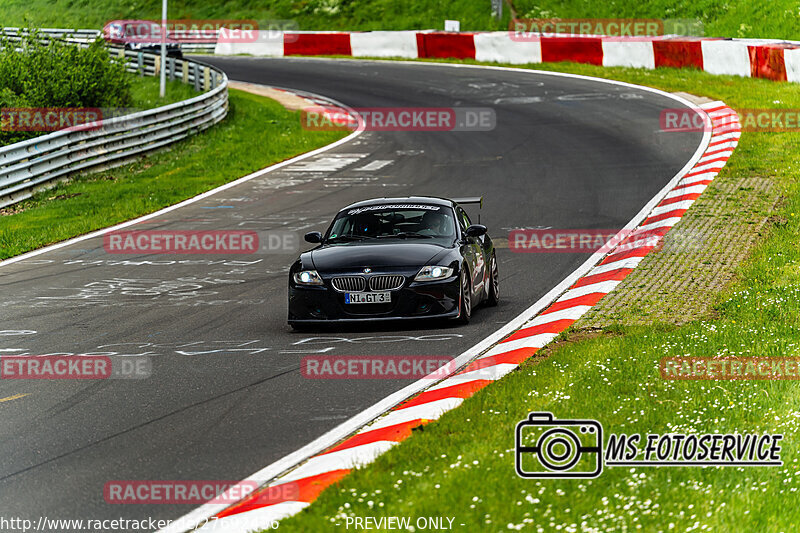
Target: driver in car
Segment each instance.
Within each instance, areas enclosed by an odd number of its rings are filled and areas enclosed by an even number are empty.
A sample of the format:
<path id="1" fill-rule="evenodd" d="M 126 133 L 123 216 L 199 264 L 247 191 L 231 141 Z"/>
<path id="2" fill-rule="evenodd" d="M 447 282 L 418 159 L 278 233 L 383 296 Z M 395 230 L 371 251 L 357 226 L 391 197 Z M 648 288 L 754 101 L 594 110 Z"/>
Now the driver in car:
<path id="1" fill-rule="evenodd" d="M 417 233 L 421 235 L 426 235 L 438 237 L 452 237 L 454 234 L 454 229 L 452 219 L 444 213 L 436 211 L 428 211 L 424 213 L 421 222 L 421 228 Z"/>

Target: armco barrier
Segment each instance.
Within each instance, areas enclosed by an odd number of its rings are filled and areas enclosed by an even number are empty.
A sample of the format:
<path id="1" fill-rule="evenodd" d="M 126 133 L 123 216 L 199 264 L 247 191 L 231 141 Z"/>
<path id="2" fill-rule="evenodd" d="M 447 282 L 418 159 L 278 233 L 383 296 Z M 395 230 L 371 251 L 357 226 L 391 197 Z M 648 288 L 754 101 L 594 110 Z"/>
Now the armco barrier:
<path id="1" fill-rule="evenodd" d="M 55 29 L 46 28 L 37 30 L 45 39 L 58 39 L 73 43 L 88 43 L 93 41 L 102 33 L 98 30 L 86 29 Z M 14 39 L 28 33 L 28 30 L 22 28 L 8 27 L 0 28 L 0 37 L 4 37 Z"/>
<path id="2" fill-rule="evenodd" d="M 226 116 L 228 107 L 227 77 L 222 71 L 199 62 L 187 59 L 167 58 L 165 68 L 168 79 L 178 79 L 205 93 L 196 97 L 169 105 L 102 121 L 96 129 L 62 130 L 6 146 L 0 147 L 0 208 L 30 197 L 36 191 L 49 186 L 73 173 L 99 167 L 105 168 L 120 164 L 134 156 L 169 145 L 216 124 Z M 109 51 L 115 60 L 123 62 L 128 71 L 153 76 L 160 74 L 160 56 L 110 46 Z M 41 32 L 44 38 L 58 38 L 84 47 L 93 40 L 86 31 L 76 39 L 74 30 L 46 30 Z M 19 35 L 13 30 L 2 32 L 12 40 Z"/>
<path id="3" fill-rule="evenodd" d="M 386 57 L 417 58 L 417 32 L 411 31 L 373 31 L 375 32 L 350 33 L 350 44 L 353 57 Z"/>
<path id="4" fill-rule="evenodd" d="M 87 43 L 93 41 L 103 33 L 99 30 L 89 29 L 53 29 L 46 28 L 42 29 L 37 29 L 43 36 L 53 39 L 59 39 L 73 43 Z M 171 34 L 169 38 L 179 41 L 182 52 L 197 53 L 213 53 L 217 43 L 180 42 L 185 38 L 179 34 Z M 26 29 L 11 27 L 0 28 L 0 36 L 11 37 L 18 37 L 21 33 L 25 33 Z"/>
<path id="5" fill-rule="evenodd" d="M 355 57 L 456 58 L 515 64 L 567 61 L 607 66 L 696 68 L 712 73 L 764 78 L 779 81 L 800 82 L 800 43 L 779 41 L 665 36 L 651 37 L 616 37 L 572 35 L 535 36 L 515 37 L 509 32 L 462 33 L 429 31 L 381 31 L 375 32 L 332 33 L 326 32 L 260 32 L 258 41 L 250 43 L 218 42 L 214 51 L 217 55 L 248 54 L 258 56 L 312 55 L 343 55 Z"/>
<path id="6" fill-rule="evenodd" d="M 430 33 L 417 33 L 418 58 L 456 58 L 460 59 L 469 58 L 475 58 L 475 53 L 474 34 L 466 33 L 445 33 L 434 32 Z"/>
<path id="7" fill-rule="evenodd" d="M 603 52 L 602 39 L 598 38 L 550 37 L 543 37 L 541 40 L 541 56 L 542 62 L 558 62 L 567 61 L 599 65 L 603 65 Z"/>
<path id="8" fill-rule="evenodd" d="M 288 40 L 284 43 L 284 55 L 343 55 L 352 56 L 350 40 L 350 35 L 346 33 L 312 33 L 310 34 L 297 34 L 294 39 Z"/>

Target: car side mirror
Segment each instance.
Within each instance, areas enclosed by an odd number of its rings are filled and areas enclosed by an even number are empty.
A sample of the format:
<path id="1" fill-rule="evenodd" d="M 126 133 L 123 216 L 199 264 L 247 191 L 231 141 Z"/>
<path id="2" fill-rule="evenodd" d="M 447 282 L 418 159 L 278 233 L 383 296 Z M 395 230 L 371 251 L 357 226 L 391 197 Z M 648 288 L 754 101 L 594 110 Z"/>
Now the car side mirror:
<path id="1" fill-rule="evenodd" d="M 305 241 L 309 242 L 310 243 L 320 243 L 322 240 L 322 234 L 318 231 L 313 231 L 305 234 L 304 237 Z"/>
<path id="2" fill-rule="evenodd" d="M 465 233 L 467 237 L 479 237 L 487 233 L 487 227 L 483 225 L 479 224 L 472 224 L 466 229 Z"/>

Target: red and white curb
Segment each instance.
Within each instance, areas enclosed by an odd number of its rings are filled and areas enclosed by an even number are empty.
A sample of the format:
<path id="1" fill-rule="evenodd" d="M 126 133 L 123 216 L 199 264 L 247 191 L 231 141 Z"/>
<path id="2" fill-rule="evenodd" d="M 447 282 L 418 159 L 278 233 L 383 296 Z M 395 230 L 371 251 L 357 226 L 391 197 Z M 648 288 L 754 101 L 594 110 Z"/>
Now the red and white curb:
<path id="1" fill-rule="evenodd" d="M 768 79 L 778 81 L 800 82 L 800 43 L 775 40 L 729 39 L 710 37 L 653 36 L 647 37 L 619 37 L 557 34 L 548 36 L 532 34 L 522 39 L 510 31 L 490 32 L 387 31 L 361 32 L 283 32 L 261 31 L 252 43 L 223 38 L 215 47 L 215 55 L 249 54 L 255 56 L 272 57 L 333 55 L 355 57 L 423 59 L 432 58 L 473 59 L 478 61 L 517 64 L 568 61 L 588 64 L 652 69 L 660 67 L 694 68 L 711 73 Z"/>
<path id="2" fill-rule="evenodd" d="M 614 248 L 540 313 L 471 361 L 465 368 L 404 401 L 338 444 L 318 454 L 232 505 L 217 512 L 198 531 L 242 532 L 262 529 L 283 518 L 296 514 L 315 500 L 322 490 L 344 477 L 353 469 L 370 463 L 378 456 L 411 435 L 412 429 L 435 420 L 487 385 L 512 371 L 572 324 L 613 289 L 658 245 L 658 241 L 676 224 L 724 166 L 737 145 L 741 130 L 736 112 L 721 102 L 713 102 L 699 107 L 708 115 L 712 128 L 710 139 L 702 156 L 666 193 L 633 232 L 627 233 Z"/>

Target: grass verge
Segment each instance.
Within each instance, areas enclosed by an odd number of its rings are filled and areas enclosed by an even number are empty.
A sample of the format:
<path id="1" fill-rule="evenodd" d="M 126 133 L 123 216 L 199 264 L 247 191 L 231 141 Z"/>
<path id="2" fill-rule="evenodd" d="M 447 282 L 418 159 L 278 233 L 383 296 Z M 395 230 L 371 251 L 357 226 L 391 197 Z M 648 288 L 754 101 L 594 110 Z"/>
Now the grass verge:
<path id="1" fill-rule="evenodd" d="M 167 80 L 165 91 L 165 98 L 162 100 L 159 96 L 159 79 L 155 77 L 142 76 L 131 74 L 134 79 L 131 86 L 132 106 L 137 109 L 145 110 L 177 102 L 198 96 L 202 93 L 195 91 L 192 85 L 183 83 L 176 80 Z"/>
<path id="2" fill-rule="evenodd" d="M 800 28 L 797 21 L 798 14 L 797 5 L 790 0 L 773 0 L 767 3 L 756 0 L 737 0 L 732 2 L 717 0 L 692 1 L 688 0 L 621 0 L 600 3 L 589 0 L 514 0 L 519 17 L 534 18 L 581 18 L 585 19 L 622 18 L 640 19 L 645 18 L 692 19 L 702 21 L 705 35 L 722 37 L 796 39 L 800 36 Z"/>
<path id="3" fill-rule="evenodd" d="M 296 112 L 289 111 L 273 100 L 230 89 L 230 109 L 226 119 L 208 130 L 171 146 L 169 150 L 156 153 L 130 164 L 97 173 L 82 175 L 69 182 L 39 193 L 30 199 L 0 211 L 0 260 L 53 243 L 143 215 L 176 203 L 275 163 L 328 144 L 344 136 L 343 132 L 320 132 L 303 130 Z"/>
<path id="4" fill-rule="evenodd" d="M 793 381 L 664 381 L 660 376 L 658 362 L 664 356 L 798 356 L 800 348 L 800 169 L 800 133 L 784 133 L 744 133 L 737 150 L 717 179 L 728 180 L 756 177 L 771 180 L 784 197 L 764 229 L 762 237 L 729 286 L 717 295 L 712 317 L 682 325 L 611 326 L 596 336 L 571 331 L 500 381 L 485 388 L 433 423 L 419 428 L 412 437 L 322 493 L 318 501 L 301 513 L 280 523 L 282 532 L 345 529 L 347 517 L 412 517 L 452 517 L 454 530 L 612 531 L 645 530 L 793 531 L 800 527 L 800 510 L 795 504 L 800 483 L 799 457 L 800 387 Z M 514 471 L 514 426 L 532 411 L 552 411 L 557 418 L 599 419 L 608 433 L 783 433 L 782 467 L 735 467 L 609 468 L 595 480 L 528 480 L 519 478 Z M 576 64 L 543 64 L 532 68 L 598 76 L 721 99 L 734 108 L 800 108 L 800 96 L 795 85 L 762 80 L 715 76 L 693 70 L 603 68 Z"/>
<path id="5" fill-rule="evenodd" d="M 347 0 L 232 0 L 224 2 L 208 2 L 197 0 L 170 2 L 169 19 L 198 19 L 257 20 L 263 29 L 276 28 L 276 21 L 290 21 L 302 30 L 373 30 L 444 29 L 444 19 L 460 20 L 462 30 L 507 29 L 511 11 L 505 6 L 503 20 L 495 20 L 491 15 L 491 3 L 487 0 L 453 0 L 446 2 L 431 0 L 415 0 L 408 2 L 398 2 L 394 0 L 370 0 L 366 3 Z M 116 19 L 139 19 L 158 20 L 161 16 L 161 2 L 154 0 L 141 0 L 132 3 L 112 2 L 97 0 L 3 0 L 3 26 L 31 25 L 38 27 L 57 27 L 102 28 L 108 21 Z"/>
<path id="6" fill-rule="evenodd" d="M 707 36 L 794 39 L 800 39 L 800 26 L 797 21 L 798 11 L 796 0 L 772 0 L 768 2 L 753 0 L 706 0 L 699 2 L 684 0 L 617 0 L 613 2 L 597 2 L 590 0 L 515 0 L 504 2 L 504 16 L 500 21 L 492 18 L 490 0 L 453 0 L 446 2 L 431 0 L 415 0 L 400 2 L 393 0 L 372 0 L 360 2 L 349 0 L 232 0 L 224 2 L 205 2 L 198 0 L 185 0 L 170 3 L 169 19 L 254 19 L 267 28 L 270 20 L 292 20 L 303 30 L 392 30 L 443 29 L 444 19 L 460 20 L 462 31 L 508 30 L 512 4 L 520 18 L 647 18 L 695 19 L 702 21 Z M 16 26 L 28 24 L 40 27 L 90 27 L 99 28 L 112 19 L 160 19 L 160 2 L 156 0 L 141 0 L 126 3 L 100 0 L 4 0 L 2 6 L 3 26 Z"/>

